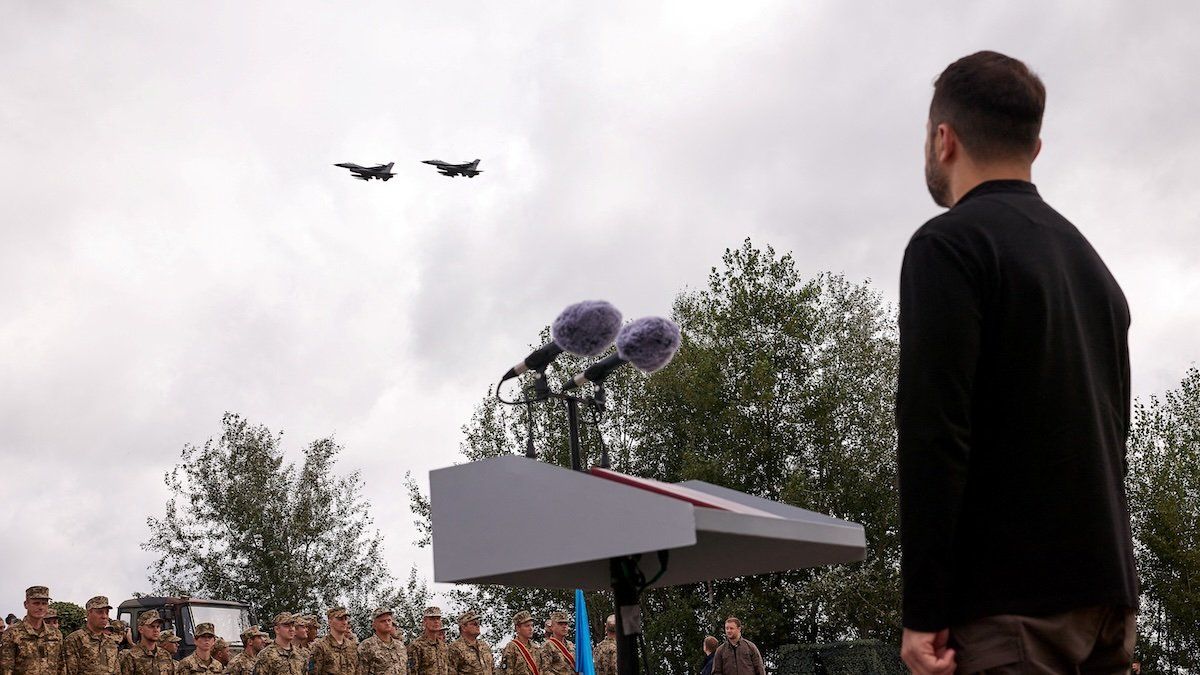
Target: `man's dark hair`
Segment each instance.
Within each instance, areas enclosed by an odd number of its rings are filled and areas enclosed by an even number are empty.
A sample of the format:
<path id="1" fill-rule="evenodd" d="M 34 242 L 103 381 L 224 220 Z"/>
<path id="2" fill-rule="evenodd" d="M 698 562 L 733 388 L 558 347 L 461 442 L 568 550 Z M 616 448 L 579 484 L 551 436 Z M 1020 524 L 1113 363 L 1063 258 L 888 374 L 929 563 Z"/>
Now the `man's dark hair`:
<path id="1" fill-rule="evenodd" d="M 983 51 L 958 59 L 944 70 L 934 83 L 934 93 L 930 108 L 931 134 L 940 123 L 948 123 L 955 131 L 961 143 L 973 158 L 983 161 L 1018 158 L 1032 159 L 1037 146 L 1045 102 L 1045 89 L 1041 80 L 1020 61 L 996 52 Z"/>
<path id="2" fill-rule="evenodd" d="M 728 616 L 723 623 L 734 622 L 740 630 L 743 626 L 742 621 L 735 616 Z"/>

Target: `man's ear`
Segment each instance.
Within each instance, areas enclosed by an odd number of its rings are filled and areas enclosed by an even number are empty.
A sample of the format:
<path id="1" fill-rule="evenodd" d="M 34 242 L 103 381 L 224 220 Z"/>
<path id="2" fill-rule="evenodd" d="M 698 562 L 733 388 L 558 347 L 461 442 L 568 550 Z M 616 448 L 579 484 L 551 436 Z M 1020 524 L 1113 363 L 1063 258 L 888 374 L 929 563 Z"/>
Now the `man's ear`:
<path id="1" fill-rule="evenodd" d="M 935 140 L 935 152 L 940 162 L 945 163 L 956 157 L 960 150 L 959 144 L 956 133 L 950 125 L 946 123 L 942 123 L 938 125 Z"/>
<path id="2" fill-rule="evenodd" d="M 1033 154 L 1030 161 L 1034 161 L 1038 156 L 1042 147 L 1042 141 L 1039 136 L 1036 142 Z"/>

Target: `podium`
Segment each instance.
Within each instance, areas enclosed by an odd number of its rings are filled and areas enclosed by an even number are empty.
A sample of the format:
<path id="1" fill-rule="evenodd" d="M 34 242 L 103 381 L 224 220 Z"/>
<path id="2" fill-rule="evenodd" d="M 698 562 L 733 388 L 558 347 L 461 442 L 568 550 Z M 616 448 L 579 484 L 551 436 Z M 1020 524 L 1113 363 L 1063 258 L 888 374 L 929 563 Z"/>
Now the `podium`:
<path id="1" fill-rule="evenodd" d="M 430 497 L 434 577 L 436 582 L 490 584 L 559 589 L 614 590 L 618 631 L 618 666 L 620 675 L 636 674 L 636 636 L 641 633 L 640 593 L 647 588 L 683 584 L 862 560 L 865 556 L 865 534 L 861 525 L 699 481 L 673 484 L 639 478 L 599 468 L 582 473 L 520 456 L 506 456 L 430 471 Z M 529 511 L 541 515 L 530 525 Z"/>
<path id="2" fill-rule="evenodd" d="M 651 586 L 665 586 L 862 560 L 865 555 L 865 535 L 861 525 L 699 481 L 672 484 L 640 479 L 601 469 L 579 472 L 518 456 L 506 456 L 430 471 L 430 491 L 434 579 L 438 582 L 512 585 L 541 588 L 600 590 L 611 588 L 610 559 L 618 557 L 669 551 L 668 569 Z M 553 520 L 541 517 L 531 527 L 526 511 L 558 514 Z M 652 556 L 641 563 L 647 577 L 659 572 Z"/>

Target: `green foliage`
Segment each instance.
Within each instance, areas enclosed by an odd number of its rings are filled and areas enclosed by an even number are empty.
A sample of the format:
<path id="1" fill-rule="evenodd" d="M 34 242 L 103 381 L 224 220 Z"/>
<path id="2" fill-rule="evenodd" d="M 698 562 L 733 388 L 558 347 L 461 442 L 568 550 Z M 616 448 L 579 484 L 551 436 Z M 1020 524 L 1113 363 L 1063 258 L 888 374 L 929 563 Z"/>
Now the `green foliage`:
<path id="1" fill-rule="evenodd" d="M 86 610 L 82 607 L 74 603 L 63 601 L 56 601 L 49 604 L 56 611 L 60 621 L 59 627 L 64 637 L 83 627 L 86 622 Z"/>
<path id="2" fill-rule="evenodd" d="M 704 634 L 719 635 L 724 616 L 735 614 L 747 621 L 747 632 L 769 659 L 782 643 L 865 639 L 899 644 L 899 549 L 893 411 L 898 345 L 893 312 L 868 285 L 855 285 L 834 274 L 802 279 L 791 256 L 755 248 L 748 239 L 739 249 L 725 251 L 722 269 L 712 269 L 707 288 L 680 293 L 671 312 L 684 333 L 681 349 L 670 366 L 648 378 L 626 367 L 608 380 L 608 411 L 599 427 L 584 426 L 582 444 L 587 463 L 597 463 L 602 444 L 607 441 L 615 470 L 671 482 L 698 479 L 858 522 L 866 527 L 868 550 L 865 562 L 656 590 L 643 597 L 650 660 L 670 673 L 691 672 L 702 654 L 700 646 Z M 508 407 L 487 396 L 464 429 L 463 454 L 469 460 L 524 452 L 527 423 L 532 421 L 539 459 L 568 466 L 568 429 L 562 403 Z M 492 628 L 506 633 L 512 613 L 525 608 L 542 617 L 547 609 L 569 606 L 566 592 L 477 586 L 453 591 L 456 601 L 481 609 Z M 594 636 L 612 604 L 609 594 L 589 598 Z M 410 485 L 410 494 L 419 523 L 427 526 L 428 501 Z M 554 365 L 559 374 L 579 371 L 586 361 L 564 354 Z M 524 508 L 498 517 L 525 518 L 534 529 L 539 519 L 555 516 Z"/>
<path id="3" fill-rule="evenodd" d="M 1138 651 L 1144 665 L 1143 672 L 1200 672 L 1200 370 L 1194 367 L 1188 371 L 1179 388 L 1135 406 L 1129 444 L 1128 490 L 1142 590 Z"/>
<path id="4" fill-rule="evenodd" d="M 335 473 L 336 456 L 342 448 L 331 439 L 315 440 L 302 449 L 302 465 L 285 462 L 281 435 L 261 426 L 253 426 L 236 414 L 226 413 L 222 419 L 223 435 L 200 446 L 185 445 L 178 465 L 164 475 L 170 494 L 163 517 L 146 519 L 152 535 L 141 547 L 156 554 L 149 577 L 157 592 L 246 601 L 259 621 L 266 622 L 279 611 L 299 611 L 323 616 L 327 607 L 356 602 L 366 606 L 407 596 L 392 586 L 393 580 L 382 558 L 382 536 L 372 528 L 369 503 L 361 496 L 362 482 L 357 471 L 341 477 Z"/>
<path id="5" fill-rule="evenodd" d="M 780 649 L 778 675 L 904 675 L 909 672 L 899 657 L 899 651 L 895 645 L 883 643 L 876 640 L 861 640 L 819 645 L 786 645 Z"/>
<path id="6" fill-rule="evenodd" d="M 430 604 L 431 595 L 424 581 L 419 578 L 415 567 L 411 569 L 407 580 L 401 588 L 388 588 L 372 596 L 354 595 L 350 597 L 347 606 L 351 619 L 352 630 L 360 640 L 370 637 L 373 633 L 371 611 L 379 606 L 393 610 L 393 620 L 396 626 L 403 630 L 408 639 L 418 635 L 421 629 L 423 610 Z"/>

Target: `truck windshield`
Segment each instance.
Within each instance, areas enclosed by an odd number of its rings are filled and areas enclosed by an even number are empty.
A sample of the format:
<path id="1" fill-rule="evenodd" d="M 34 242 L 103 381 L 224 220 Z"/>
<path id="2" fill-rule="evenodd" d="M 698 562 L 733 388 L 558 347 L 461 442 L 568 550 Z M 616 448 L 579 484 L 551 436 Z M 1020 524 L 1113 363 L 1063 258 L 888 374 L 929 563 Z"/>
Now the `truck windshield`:
<path id="1" fill-rule="evenodd" d="M 218 636 L 224 639 L 231 645 L 242 645 L 240 635 L 243 630 L 249 626 L 249 617 L 247 611 L 238 607 L 201 605 L 191 605 L 191 631 L 194 636 L 194 627 L 202 623 L 213 623 Z"/>

